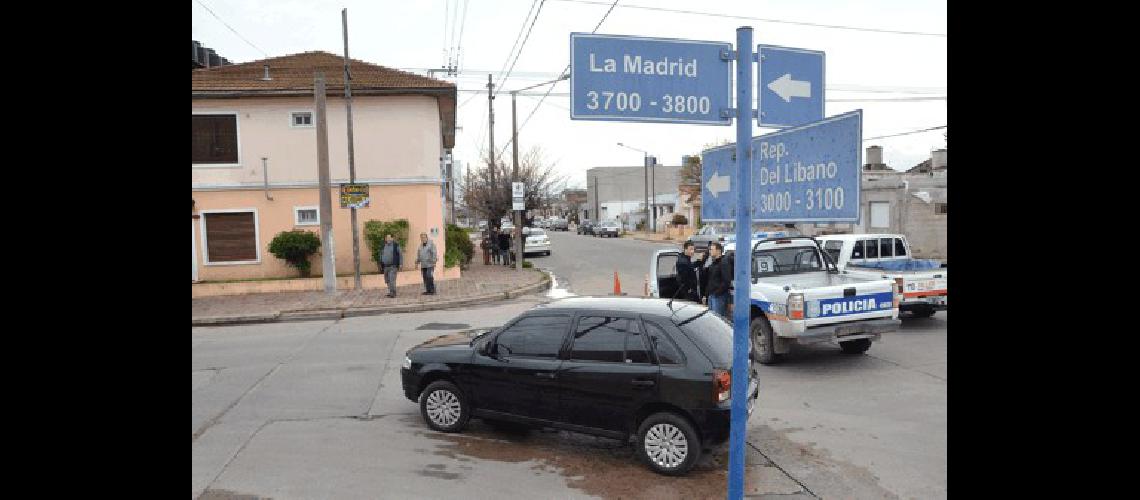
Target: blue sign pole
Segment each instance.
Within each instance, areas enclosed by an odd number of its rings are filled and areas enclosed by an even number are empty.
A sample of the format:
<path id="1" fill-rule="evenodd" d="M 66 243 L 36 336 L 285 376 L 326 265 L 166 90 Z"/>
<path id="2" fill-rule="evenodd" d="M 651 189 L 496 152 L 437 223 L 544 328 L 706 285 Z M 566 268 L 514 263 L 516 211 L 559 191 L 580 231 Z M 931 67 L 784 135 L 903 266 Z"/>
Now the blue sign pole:
<path id="1" fill-rule="evenodd" d="M 734 262 L 733 359 L 731 374 L 731 418 L 728 487 L 728 500 L 743 499 L 744 485 L 747 411 L 746 406 L 751 367 L 748 357 L 749 352 L 751 231 L 751 191 L 752 157 L 751 151 L 753 86 L 752 77 L 753 62 L 752 41 L 752 27 L 741 27 L 737 29 L 736 88 L 737 133 L 736 146 L 737 169 L 735 183 L 746 188 L 737 189 L 736 230 L 736 248 Z"/>

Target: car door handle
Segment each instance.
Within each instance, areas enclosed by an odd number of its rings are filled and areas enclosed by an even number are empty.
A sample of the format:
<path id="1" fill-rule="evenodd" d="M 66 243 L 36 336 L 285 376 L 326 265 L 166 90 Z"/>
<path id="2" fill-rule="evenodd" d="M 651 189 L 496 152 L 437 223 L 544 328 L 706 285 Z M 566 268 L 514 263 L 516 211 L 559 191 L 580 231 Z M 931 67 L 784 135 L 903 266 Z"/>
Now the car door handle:
<path id="1" fill-rule="evenodd" d="M 655 385 L 655 381 L 651 380 L 632 380 L 631 383 L 634 387 L 651 387 Z"/>
<path id="2" fill-rule="evenodd" d="M 538 372 L 534 373 L 535 377 L 554 379 L 556 375 L 552 372 Z"/>

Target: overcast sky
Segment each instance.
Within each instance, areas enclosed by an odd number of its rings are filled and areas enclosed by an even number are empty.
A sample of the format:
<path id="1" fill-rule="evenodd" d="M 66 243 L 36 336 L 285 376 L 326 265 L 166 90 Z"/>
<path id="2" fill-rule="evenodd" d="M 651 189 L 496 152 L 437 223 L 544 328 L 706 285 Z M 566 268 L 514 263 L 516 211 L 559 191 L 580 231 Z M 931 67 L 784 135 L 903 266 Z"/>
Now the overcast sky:
<path id="1" fill-rule="evenodd" d="M 908 132 L 947 124 L 946 100 L 900 101 L 896 99 L 946 97 L 946 37 L 842 29 L 623 8 L 622 4 L 648 6 L 786 21 L 946 35 L 946 1 L 898 0 L 841 1 L 747 0 L 737 1 L 621 0 L 597 33 L 734 42 L 737 26 L 753 26 L 754 42 L 826 51 L 827 100 L 825 114 L 829 116 L 856 109 L 864 109 L 864 138 Z M 534 2 L 530 0 L 325 1 L 321 0 L 194 0 L 192 4 L 192 38 L 236 63 L 313 50 L 342 54 L 341 8 L 348 7 L 350 53 L 354 59 L 425 74 L 424 69 L 445 66 L 449 47 L 458 51 L 460 75 L 444 78 L 459 85 L 459 104 L 455 158 L 462 164 L 476 161 L 487 145 L 487 73 L 493 74 L 497 85 Z M 595 166 L 642 165 L 642 153 L 616 146 L 619 141 L 656 155 L 660 164 L 679 165 L 682 155 L 699 154 L 705 145 L 735 140 L 735 127 L 569 120 L 569 81 L 558 83 L 540 107 L 539 100 L 549 85 L 533 90 L 541 95 L 518 97 L 519 123 L 539 107 L 520 133 L 520 150 L 538 144 L 572 186 L 585 187 L 585 170 Z M 592 31 L 609 7 L 563 0 L 537 0 L 542 6 L 532 31 L 504 88 L 516 89 L 555 78 L 569 64 L 569 33 Z M 943 129 L 864 142 L 883 146 L 886 164 L 901 170 L 912 167 L 946 144 Z M 503 149 L 510 137 L 510 97 L 506 91 L 495 99 L 495 150 Z M 754 128 L 754 136 L 773 130 Z"/>

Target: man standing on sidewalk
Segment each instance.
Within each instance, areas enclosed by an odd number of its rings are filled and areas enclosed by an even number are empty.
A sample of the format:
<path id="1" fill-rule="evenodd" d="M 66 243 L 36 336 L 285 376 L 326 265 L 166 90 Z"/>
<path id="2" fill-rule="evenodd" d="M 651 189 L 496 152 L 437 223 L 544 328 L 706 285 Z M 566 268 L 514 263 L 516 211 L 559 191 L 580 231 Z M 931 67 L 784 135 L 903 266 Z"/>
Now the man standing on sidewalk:
<path id="1" fill-rule="evenodd" d="M 710 263 L 708 269 L 709 273 L 708 284 L 708 305 L 711 310 L 727 320 L 727 308 L 729 296 L 729 289 L 733 276 L 732 260 L 723 258 L 723 247 L 721 243 L 715 241 L 710 243 L 709 254 Z"/>
<path id="2" fill-rule="evenodd" d="M 507 266 L 510 266 L 511 262 L 510 248 L 511 244 L 511 237 L 508 231 L 500 230 L 501 231 L 498 236 L 498 245 L 500 252 L 502 263 Z"/>
<path id="3" fill-rule="evenodd" d="M 402 257 L 398 242 L 396 242 L 392 234 L 385 234 L 385 243 L 381 253 L 381 267 L 389 292 L 387 296 L 393 299 L 396 295 L 396 283 L 398 270 L 402 263 Z"/>
<path id="4" fill-rule="evenodd" d="M 420 233 L 421 245 L 417 250 L 416 264 L 420 267 L 423 280 L 426 289 L 423 295 L 434 295 L 436 292 L 433 275 L 434 267 L 437 260 L 437 255 L 434 243 L 428 239 L 427 233 Z"/>

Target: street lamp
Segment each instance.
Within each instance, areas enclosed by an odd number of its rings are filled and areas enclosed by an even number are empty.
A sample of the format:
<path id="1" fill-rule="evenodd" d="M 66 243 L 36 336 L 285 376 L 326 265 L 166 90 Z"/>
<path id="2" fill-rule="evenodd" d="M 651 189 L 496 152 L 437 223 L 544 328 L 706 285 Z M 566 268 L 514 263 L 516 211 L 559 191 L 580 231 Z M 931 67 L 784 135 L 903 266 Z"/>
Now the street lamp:
<path id="1" fill-rule="evenodd" d="M 651 227 L 653 232 L 656 232 L 655 195 L 655 188 L 653 195 L 653 202 L 651 206 L 650 201 L 650 184 L 651 180 L 649 155 L 646 151 L 618 142 L 616 145 L 629 149 L 643 153 L 643 164 L 645 168 L 645 202 L 647 209 L 647 228 Z M 652 174 L 652 181 L 655 185 L 655 170 Z"/>

